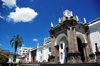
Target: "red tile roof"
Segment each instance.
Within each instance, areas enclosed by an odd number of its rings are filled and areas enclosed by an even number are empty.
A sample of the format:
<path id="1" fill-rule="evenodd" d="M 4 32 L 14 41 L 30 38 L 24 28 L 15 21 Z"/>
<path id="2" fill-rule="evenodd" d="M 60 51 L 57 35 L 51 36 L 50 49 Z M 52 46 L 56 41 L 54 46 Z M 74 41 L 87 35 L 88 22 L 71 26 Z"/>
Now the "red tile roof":
<path id="1" fill-rule="evenodd" d="M 18 55 L 19 57 L 19 54 L 16 54 L 7 50 L 2 50 L 0 47 L 0 53 L 2 53 L 8 55 Z"/>

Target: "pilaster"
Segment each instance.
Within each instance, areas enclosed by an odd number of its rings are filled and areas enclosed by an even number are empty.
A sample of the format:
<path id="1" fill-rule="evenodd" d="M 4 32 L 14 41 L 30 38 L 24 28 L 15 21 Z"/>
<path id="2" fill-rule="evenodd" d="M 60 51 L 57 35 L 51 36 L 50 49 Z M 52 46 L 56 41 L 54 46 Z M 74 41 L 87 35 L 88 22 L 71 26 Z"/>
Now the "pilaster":
<path id="1" fill-rule="evenodd" d="M 68 27 L 67 31 L 68 41 L 68 48 L 69 50 L 67 55 L 68 59 L 67 57 L 68 60 L 67 63 L 82 63 L 80 55 L 80 52 L 78 51 L 78 47 L 77 43 L 76 34 L 75 28 L 72 26 L 73 27 Z"/>
<path id="2" fill-rule="evenodd" d="M 89 52 L 89 59 L 90 57 L 89 62 L 93 63 L 94 61 L 95 63 L 95 54 L 93 53 L 92 46 L 90 39 L 90 35 L 89 32 L 86 32 L 85 36 L 86 36 L 88 44 L 88 49 L 89 47 L 88 51 L 89 49 L 88 54 Z"/>
<path id="3" fill-rule="evenodd" d="M 59 45 L 58 45 L 56 46 L 55 47 L 56 52 L 55 57 L 55 61 L 56 63 L 60 63 L 59 58 Z"/>
<path id="4" fill-rule="evenodd" d="M 96 55 L 96 62 L 99 63 L 100 63 L 100 52 L 98 48 L 97 43 L 95 43 L 96 49 L 96 53 L 95 51 Z"/>

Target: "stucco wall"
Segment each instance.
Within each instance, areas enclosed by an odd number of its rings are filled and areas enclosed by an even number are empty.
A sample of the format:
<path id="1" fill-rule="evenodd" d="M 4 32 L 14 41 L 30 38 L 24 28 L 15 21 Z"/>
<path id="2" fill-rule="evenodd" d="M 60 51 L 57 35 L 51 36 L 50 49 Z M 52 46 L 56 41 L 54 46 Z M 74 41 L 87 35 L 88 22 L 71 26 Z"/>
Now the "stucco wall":
<path id="1" fill-rule="evenodd" d="M 51 52 L 49 52 L 49 47 L 51 47 L 51 42 L 47 43 L 47 44 L 37 47 L 36 56 L 36 60 L 39 62 L 43 62 L 44 59 L 47 63 L 48 61 L 48 55 L 51 55 Z"/>
<path id="2" fill-rule="evenodd" d="M 14 60 L 13 55 L 9 55 L 9 61 L 7 62 L 13 62 L 13 58 Z M 19 56 L 16 56 L 16 61 L 18 64 L 19 60 Z"/>
<path id="3" fill-rule="evenodd" d="M 99 20 L 94 23 L 89 25 L 90 35 L 91 42 L 92 44 L 93 51 L 95 54 L 95 44 L 96 42 L 99 49 L 99 52 L 100 50 L 99 46 L 100 48 L 100 20 Z"/>
<path id="4" fill-rule="evenodd" d="M 9 55 L 9 61 L 7 62 L 13 62 L 13 55 Z"/>

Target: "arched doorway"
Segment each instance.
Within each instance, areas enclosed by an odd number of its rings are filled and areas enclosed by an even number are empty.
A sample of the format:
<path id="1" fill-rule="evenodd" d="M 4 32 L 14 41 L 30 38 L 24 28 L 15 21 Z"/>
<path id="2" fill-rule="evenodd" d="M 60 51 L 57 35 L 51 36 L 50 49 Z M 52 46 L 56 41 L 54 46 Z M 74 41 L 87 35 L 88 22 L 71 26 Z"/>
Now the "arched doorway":
<path id="1" fill-rule="evenodd" d="M 78 49 L 81 54 L 81 59 L 84 63 L 85 57 L 84 56 L 84 52 L 81 39 L 79 38 L 77 38 L 78 45 Z"/>
<path id="2" fill-rule="evenodd" d="M 67 36 L 63 33 L 59 35 L 58 35 L 56 39 L 55 44 L 57 46 L 59 46 L 59 48 L 57 52 L 59 53 L 59 61 L 61 64 L 66 63 L 67 59 L 66 61 L 68 48 L 68 44 L 67 40 L 68 42 Z"/>

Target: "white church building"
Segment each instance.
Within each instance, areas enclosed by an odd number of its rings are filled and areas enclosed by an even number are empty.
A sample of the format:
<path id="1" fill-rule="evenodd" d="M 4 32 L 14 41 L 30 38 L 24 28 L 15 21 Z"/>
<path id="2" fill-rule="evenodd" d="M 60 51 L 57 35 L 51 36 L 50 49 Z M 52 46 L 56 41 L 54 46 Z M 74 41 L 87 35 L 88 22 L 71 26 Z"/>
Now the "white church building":
<path id="1" fill-rule="evenodd" d="M 34 58 L 32 57 L 32 53 L 29 58 L 31 59 L 30 62 L 49 62 L 50 60 L 50 56 L 53 55 L 54 52 L 54 56 L 57 56 L 57 60 L 62 64 L 67 62 L 67 61 L 66 57 L 67 59 L 68 45 L 65 45 L 69 42 L 65 41 L 65 39 L 68 40 L 67 36 L 63 33 L 59 34 L 55 39 L 56 40 L 51 39 L 51 37 L 48 37 L 46 41 L 41 45 L 37 44 L 37 47 L 33 48 L 35 50 L 29 50 L 31 51 L 35 51 L 33 52 Z M 77 16 L 72 18 L 76 19 L 79 24 L 84 25 L 86 24 L 88 25 L 90 34 L 89 33 L 90 37 L 89 36 L 92 47 L 92 50 L 95 55 L 96 50 L 95 46 L 96 42 L 99 50 L 100 52 L 100 18 L 94 20 L 88 23 L 87 23 L 85 17 L 84 19 L 84 23 L 79 23 L 79 20 Z M 80 36 L 80 40 L 81 39 L 83 43 L 87 43 L 87 40 L 85 35 L 80 32 L 77 32 L 75 33 L 77 37 L 77 34 L 79 38 Z M 55 40 L 54 46 L 59 46 L 58 50 L 59 52 L 59 53 L 52 51 L 52 43 L 50 42 L 54 42 Z M 65 17 L 61 18 L 63 19 L 59 19 L 58 25 L 56 26 L 53 26 L 53 23 L 51 23 L 51 29 L 54 28 L 58 28 L 56 27 L 60 25 L 59 24 L 64 23 L 61 21 L 64 21 Z M 67 13 L 65 12 L 64 11 L 64 16 L 65 16 L 69 18 L 70 17 L 73 16 L 72 12 L 68 11 Z M 85 55 L 87 53 L 84 53 L 85 51 L 83 48 L 82 52 L 83 50 L 83 54 L 85 54 L 82 56 L 87 56 L 88 58 L 88 52 L 87 55 Z M 87 50 L 89 46 L 87 46 L 86 48 Z M 86 59 L 82 60 L 85 62 Z M 94 63 L 96 60 L 95 58 Z M 57 49 L 54 50 L 57 51 Z M 58 45 L 56 44 L 59 43 Z M 71 13 L 68 13 L 69 12 Z M 66 37 L 63 37 L 64 36 Z"/>

